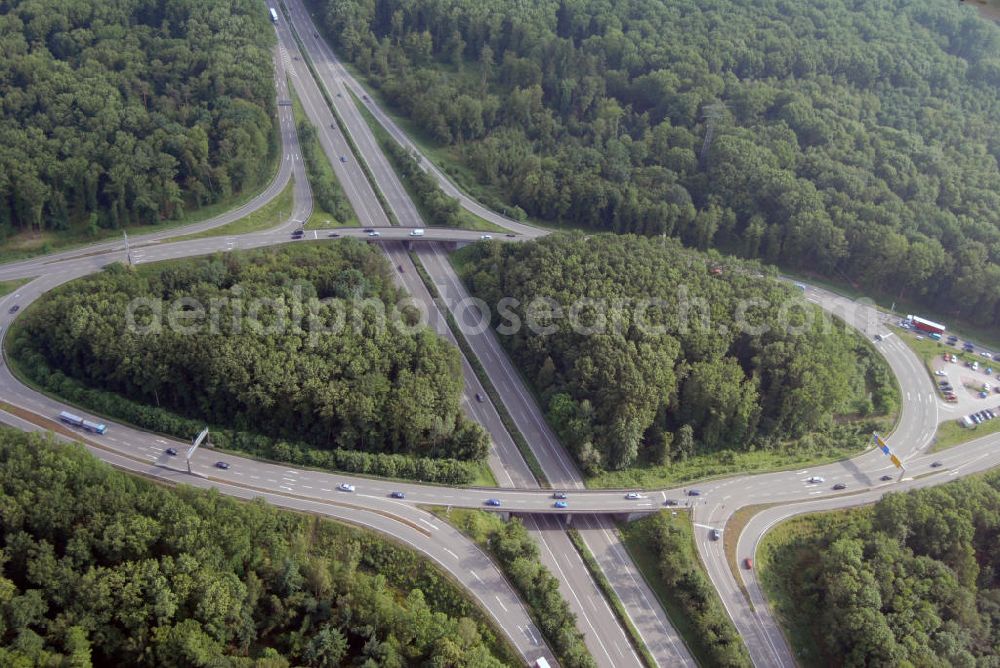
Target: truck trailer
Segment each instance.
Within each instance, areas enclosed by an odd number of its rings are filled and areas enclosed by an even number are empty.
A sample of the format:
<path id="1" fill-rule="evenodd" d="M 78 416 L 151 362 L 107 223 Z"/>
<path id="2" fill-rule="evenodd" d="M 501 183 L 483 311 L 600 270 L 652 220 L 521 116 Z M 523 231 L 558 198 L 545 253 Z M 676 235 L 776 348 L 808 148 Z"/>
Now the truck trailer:
<path id="1" fill-rule="evenodd" d="M 908 315 L 906 319 L 915 329 L 930 333 L 941 335 L 946 331 L 946 326 L 932 321 L 927 320 L 918 316 Z"/>
<path id="2" fill-rule="evenodd" d="M 87 431 L 98 434 L 104 434 L 107 428 L 105 424 L 90 421 L 62 410 L 59 415 L 60 421 L 70 425 L 82 428 Z"/>

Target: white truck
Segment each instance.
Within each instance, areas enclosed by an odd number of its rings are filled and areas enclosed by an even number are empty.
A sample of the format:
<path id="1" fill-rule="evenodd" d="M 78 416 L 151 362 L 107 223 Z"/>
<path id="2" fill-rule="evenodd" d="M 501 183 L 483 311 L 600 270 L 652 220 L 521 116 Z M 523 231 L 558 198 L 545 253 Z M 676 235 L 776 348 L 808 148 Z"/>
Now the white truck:
<path id="1" fill-rule="evenodd" d="M 414 237 L 423 237 L 426 231 L 422 228 L 417 228 L 409 231 L 409 236 Z"/>

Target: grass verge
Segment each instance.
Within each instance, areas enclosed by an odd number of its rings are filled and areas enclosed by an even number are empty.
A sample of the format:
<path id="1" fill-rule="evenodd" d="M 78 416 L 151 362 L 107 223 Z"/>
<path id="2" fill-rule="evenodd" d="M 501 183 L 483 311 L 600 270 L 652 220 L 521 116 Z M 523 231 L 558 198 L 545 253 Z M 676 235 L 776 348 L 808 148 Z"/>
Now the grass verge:
<path id="1" fill-rule="evenodd" d="M 591 576 L 595 581 L 614 612 L 616 617 L 627 633 L 632 646 L 648 668 L 658 668 L 658 665 L 628 615 L 620 599 L 592 554 L 576 529 L 569 529 L 567 532 L 571 541 L 581 556 Z"/>
<path id="2" fill-rule="evenodd" d="M 938 425 L 930 452 L 938 452 L 981 437 L 1000 432 L 1000 419 L 995 419 L 969 428 L 959 424 L 957 420 L 949 420 Z"/>
<path id="3" fill-rule="evenodd" d="M 532 473 L 541 487 L 550 488 L 551 486 L 529 444 L 517 426 L 487 374 L 479 359 L 475 354 L 447 306 L 441 298 L 438 290 L 415 252 L 411 251 L 409 253 L 418 273 L 439 309 L 444 315 L 449 328 L 452 332 L 462 353 L 468 361 L 483 388 L 493 404 L 506 430 L 507 430 Z"/>
<path id="4" fill-rule="evenodd" d="M 13 292 L 20 287 L 34 279 L 34 277 L 28 277 L 30 278 L 14 279 L 15 280 L 0 281 L 0 297 L 5 296 Z"/>
<path id="5" fill-rule="evenodd" d="M 290 180 L 284 190 L 276 197 L 259 209 L 240 219 L 220 227 L 174 238 L 171 241 L 180 241 L 210 237 L 244 234 L 266 230 L 278 225 L 290 216 L 294 206 L 294 183 Z"/>
<path id="6" fill-rule="evenodd" d="M 736 553 L 738 539 L 753 516 L 777 504 L 756 504 L 743 507 L 734 512 L 726 524 L 723 532 L 724 550 L 729 567 L 737 583 L 747 600 L 748 604 L 752 606 L 749 596 L 739 572 L 738 557 Z"/>
<path id="7" fill-rule="evenodd" d="M 710 640 L 705 628 L 692 618 L 690 605 L 685 605 L 678 588 L 668 586 L 661 575 L 660 558 L 655 535 L 660 525 L 664 525 L 681 536 L 682 550 L 677 565 L 680 569 L 686 566 L 700 574 L 700 578 L 706 583 L 710 581 L 695 547 L 693 528 L 689 511 L 685 509 L 672 509 L 658 512 L 642 519 L 620 525 L 620 531 L 625 548 L 698 664 L 704 666 L 718 665 L 717 657 L 709 645 Z M 732 621 L 728 618 L 716 591 L 708 585 L 709 597 L 706 601 L 707 607 L 714 607 L 720 624 L 732 626 Z M 730 634 L 738 638 L 735 628 L 730 628 Z M 749 666 L 749 659 L 746 655 L 746 665 Z"/>
<path id="8" fill-rule="evenodd" d="M 311 229 L 327 229 L 341 227 L 357 227 L 359 224 L 355 213 L 351 207 L 319 140 L 315 126 L 309 121 L 299 98 L 290 82 L 288 88 L 290 92 L 296 129 L 307 123 L 314 131 L 304 136 L 300 131 L 299 139 L 306 168 L 312 188 L 313 210 L 304 227 Z M 316 184 L 325 184 L 329 189 L 329 195 L 333 200 L 341 202 L 343 211 L 350 215 L 340 215 L 325 208 L 317 195 Z"/>

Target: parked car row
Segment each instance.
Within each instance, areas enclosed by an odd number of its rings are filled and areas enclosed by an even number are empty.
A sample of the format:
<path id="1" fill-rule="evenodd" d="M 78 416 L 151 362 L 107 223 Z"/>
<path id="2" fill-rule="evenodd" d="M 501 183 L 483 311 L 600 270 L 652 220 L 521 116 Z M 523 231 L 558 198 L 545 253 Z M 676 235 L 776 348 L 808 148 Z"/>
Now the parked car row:
<path id="1" fill-rule="evenodd" d="M 967 427 L 972 427 L 989 421 L 997 417 L 997 411 L 1000 411 L 1000 406 L 995 411 L 991 409 L 985 409 L 969 415 L 965 416 L 960 420 L 962 424 Z"/>

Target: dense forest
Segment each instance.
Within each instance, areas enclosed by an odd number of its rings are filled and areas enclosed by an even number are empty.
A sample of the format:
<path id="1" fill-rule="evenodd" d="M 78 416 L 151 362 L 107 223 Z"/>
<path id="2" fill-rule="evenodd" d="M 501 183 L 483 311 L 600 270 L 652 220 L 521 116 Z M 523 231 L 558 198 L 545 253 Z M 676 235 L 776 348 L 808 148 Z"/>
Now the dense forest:
<path id="1" fill-rule="evenodd" d="M 335 243 L 243 252 L 145 266 L 133 272 L 119 265 L 51 291 L 25 312 L 12 335 L 12 354 L 26 373 L 51 388 L 45 377 L 57 373 L 104 390 L 213 424 L 306 443 L 319 450 L 340 449 L 471 461 L 484 459 L 490 442 L 484 430 L 459 412 L 462 382 L 457 351 L 427 328 L 406 321 L 413 316 L 404 308 L 396 322 L 390 312 L 404 295 L 393 283 L 389 266 L 379 250 L 360 241 L 344 239 Z M 163 304 L 160 327 L 154 326 L 152 304 Z M 133 300 L 152 300 L 133 311 L 131 327 L 129 312 Z M 384 306 L 390 313 L 383 321 L 377 311 Z"/>
<path id="2" fill-rule="evenodd" d="M 3 3 L 0 19 L 0 236 L 19 230 L 65 229 L 72 223 L 112 228 L 180 217 L 188 209 L 224 198 L 261 182 L 273 141 L 274 84 L 270 48 L 274 41 L 264 4 L 258 0 L 121 0 L 111 3 L 88 0 L 12 0 Z"/>
<path id="3" fill-rule="evenodd" d="M 795 519 L 765 543 L 767 565 L 762 574 L 786 623 L 793 627 L 792 636 L 811 646 L 800 646 L 802 663 L 847 666 L 924 666 L 979 667 L 998 666 L 1000 646 L 1000 478 L 995 474 L 908 493 L 890 494 L 872 508 Z"/>
<path id="4" fill-rule="evenodd" d="M 111 469 L 77 446 L 59 445 L 3 427 L 0 434 L 0 664 L 6 666 L 121 666 L 285 668 L 289 666 L 503 666 L 506 651 L 476 608 L 449 579 L 416 554 L 373 534 L 309 516 L 278 511 L 261 502 L 243 503 L 191 488 L 167 489 Z"/>
<path id="5" fill-rule="evenodd" d="M 700 664 L 717 668 L 748 668 L 752 665 L 746 647 L 699 560 L 692 531 L 694 526 L 688 513 L 661 511 L 622 526 L 623 540 L 631 553 L 649 552 L 653 557 L 650 561 L 656 572 L 645 572 L 646 578 L 657 579 L 663 586 L 660 595 L 668 599 L 665 609 L 684 616 L 683 623 L 675 623 L 679 629 L 684 629 L 684 639 Z"/>
<path id="6" fill-rule="evenodd" d="M 824 2 L 708 0 L 539 0 L 531 2 L 500 0 L 314 0 L 340 53 L 359 67 L 392 105 L 453 154 L 501 199 L 536 217 L 604 230 L 675 236 L 693 247 L 718 249 L 824 275 L 923 303 L 982 325 L 1000 325 L 1000 31 L 961 3 L 936 0 L 831 0 Z"/>
<path id="7" fill-rule="evenodd" d="M 531 244 L 478 244 L 462 251 L 462 272 L 473 293 L 491 306 L 502 342 L 540 396 L 551 424 L 587 471 L 618 470 L 637 465 L 662 464 L 703 451 L 767 449 L 818 431 L 845 433 L 835 416 L 872 416 L 893 412 L 896 399 L 891 373 L 879 356 L 840 321 L 830 321 L 791 288 L 764 274 L 755 263 L 741 260 L 722 261 L 680 246 L 675 240 L 619 235 L 574 235 L 553 235 Z M 501 298 L 513 298 L 512 317 L 501 313 Z M 559 309 L 543 308 L 536 310 L 539 299 L 552 300 Z M 644 300 L 661 300 L 653 307 L 644 306 Z M 521 322 L 510 334 L 504 327 Z M 858 432 L 868 427 L 857 422 Z"/>

